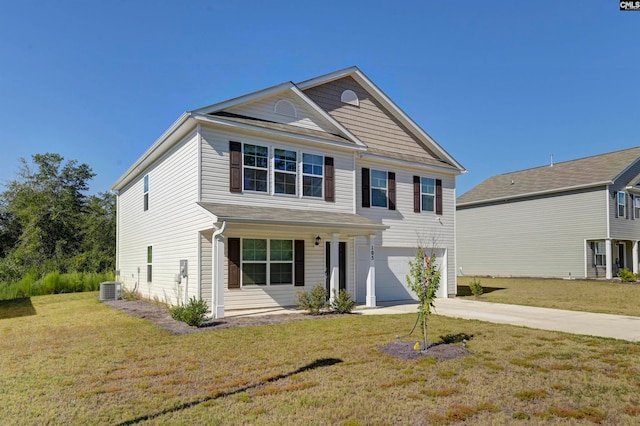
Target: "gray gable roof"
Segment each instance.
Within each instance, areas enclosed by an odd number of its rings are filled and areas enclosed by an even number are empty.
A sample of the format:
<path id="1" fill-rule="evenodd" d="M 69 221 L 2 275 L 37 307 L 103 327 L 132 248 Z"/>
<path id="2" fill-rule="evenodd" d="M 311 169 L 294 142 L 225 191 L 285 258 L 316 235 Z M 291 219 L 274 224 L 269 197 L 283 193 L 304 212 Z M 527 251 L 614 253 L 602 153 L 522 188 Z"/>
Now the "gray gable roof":
<path id="1" fill-rule="evenodd" d="M 632 165 L 640 160 L 640 147 L 628 149 L 540 167 L 498 175 L 489 178 L 459 197 L 457 201 L 457 206 L 462 206 L 561 192 L 570 190 L 611 184 Z"/>

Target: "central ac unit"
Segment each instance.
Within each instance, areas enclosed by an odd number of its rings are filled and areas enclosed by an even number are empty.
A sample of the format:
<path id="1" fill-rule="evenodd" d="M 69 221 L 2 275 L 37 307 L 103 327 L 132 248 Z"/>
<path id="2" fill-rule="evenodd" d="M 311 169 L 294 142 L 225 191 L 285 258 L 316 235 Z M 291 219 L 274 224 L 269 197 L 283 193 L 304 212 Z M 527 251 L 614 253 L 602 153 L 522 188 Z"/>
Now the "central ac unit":
<path id="1" fill-rule="evenodd" d="M 99 301 L 112 300 L 119 300 L 121 297 L 121 283 L 117 282 L 102 282 L 100 285 L 100 294 Z"/>

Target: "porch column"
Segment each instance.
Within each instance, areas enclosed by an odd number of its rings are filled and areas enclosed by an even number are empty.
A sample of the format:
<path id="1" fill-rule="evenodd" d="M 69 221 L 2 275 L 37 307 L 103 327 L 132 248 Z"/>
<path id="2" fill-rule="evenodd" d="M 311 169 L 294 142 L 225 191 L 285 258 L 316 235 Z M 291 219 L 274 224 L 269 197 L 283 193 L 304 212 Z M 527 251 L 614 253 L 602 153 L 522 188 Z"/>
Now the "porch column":
<path id="1" fill-rule="evenodd" d="M 367 276 L 366 287 L 366 307 L 376 307 L 375 280 L 375 245 L 374 247 L 375 239 L 376 235 L 371 235 L 367 237 L 368 244 L 368 248 L 370 259 L 369 267 Z"/>
<path id="2" fill-rule="evenodd" d="M 330 291 L 329 300 L 333 301 L 335 297 L 339 290 L 339 233 L 334 233 L 331 238 L 330 267 Z"/>
<path id="3" fill-rule="evenodd" d="M 217 319 L 224 317 L 224 255 L 225 247 L 224 236 L 220 234 L 216 236 L 214 232 L 212 252 L 213 252 L 212 267 L 212 316 Z"/>
<path id="4" fill-rule="evenodd" d="M 611 239 L 606 239 L 605 241 L 605 245 L 606 267 L 606 271 L 605 278 L 608 279 L 612 279 L 613 276 L 612 271 L 612 243 Z"/>
<path id="5" fill-rule="evenodd" d="M 638 255 L 638 242 L 637 240 L 633 241 L 632 252 L 632 263 L 633 261 L 632 268 L 632 272 L 635 274 L 639 273 L 638 272 L 638 264 L 639 260 Z"/>

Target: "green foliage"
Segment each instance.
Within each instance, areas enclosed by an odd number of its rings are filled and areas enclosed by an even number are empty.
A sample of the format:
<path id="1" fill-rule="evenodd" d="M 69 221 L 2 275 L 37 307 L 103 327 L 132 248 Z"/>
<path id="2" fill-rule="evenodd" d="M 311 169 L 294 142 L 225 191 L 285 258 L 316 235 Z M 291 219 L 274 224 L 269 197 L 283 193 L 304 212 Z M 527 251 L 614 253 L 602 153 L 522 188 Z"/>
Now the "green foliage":
<path id="1" fill-rule="evenodd" d="M 170 314 L 175 320 L 184 322 L 188 325 L 198 327 L 205 321 L 208 308 L 206 301 L 192 297 L 191 297 L 186 305 L 178 305 L 169 307 Z"/>
<path id="2" fill-rule="evenodd" d="M 419 319 L 423 336 L 424 349 L 428 347 L 427 334 L 427 321 L 433 307 L 440 281 L 441 274 L 436 264 L 436 256 L 432 253 L 430 256 L 423 247 L 419 246 L 414 260 L 410 261 L 410 271 L 406 278 L 409 288 L 417 295 L 419 304 L 418 308 L 419 314 Z"/>
<path id="3" fill-rule="evenodd" d="M 58 282 L 59 278 L 54 275 L 47 277 L 49 273 L 65 274 L 71 272 L 101 272 L 114 270 L 115 264 L 115 196 L 109 193 L 89 196 L 83 194 L 89 189 L 88 183 L 95 175 L 89 166 L 73 160 L 67 161 L 59 154 L 48 153 L 33 155 L 30 162 L 21 157 L 21 165 L 16 178 L 5 185 L 6 190 L 0 194 L 0 282 L 17 282 L 30 273 L 43 278 L 42 286 L 49 292 L 74 291 L 80 286 L 85 286 L 76 278 L 68 277 L 75 282 Z"/>
<path id="4" fill-rule="evenodd" d="M 621 280 L 623 282 L 633 282 L 637 279 L 636 278 L 635 274 L 628 269 L 624 268 L 619 271 L 617 275 Z"/>
<path id="5" fill-rule="evenodd" d="M 306 311 L 312 315 L 317 315 L 328 306 L 327 297 L 328 297 L 328 293 L 325 287 L 320 282 L 309 291 L 311 292 L 297 292 L 298 300 L 298 308 Z"/>
<path id="6" fill-rule="evenodd" d="M 97 291 L 101 282 L 108 281 L 114 281 L 115 277 L 114 272 L 94 273 L 88 273 L 76 272 L 63 274 L 58 271 L 54 271 L 47 274 L 39 280 L 34 272 L 26 273 L 22 279 L 11 283 L 0 283 L 0 300 L 5 300 L 51 294 L 67 293 L 89 291 Z"/>
<path id="7" fill-rule="evenodd" d="M 342 289 L 336 294 L 334 293 L 334 299 L 330 302 L 330 306 L 331 310 L 337 313 L 344 314 L 352 313 L 351 312 L 355 306 L 355 303 L 347 291 Z"/>
<path id="8" fill-rule="evenodd" d="M 478 297 L 482 295 L 484 291 L 482 286 L 480 280 L 476 278 L 474 278 L 474 280 L 469 283 L 469 286 L 471 291 L 474 296 Z"/>
<path id="9" fill-rule="evenodd" d="M 454 334 L 449 334 L 441 336 L 439 336 L 440 338 L 440 342 L 444 344 L 460 343 L 466 341 L 470 341 L 473 336 L 474 335 L 469 335 L 465 333 L 458 333 Z"/>

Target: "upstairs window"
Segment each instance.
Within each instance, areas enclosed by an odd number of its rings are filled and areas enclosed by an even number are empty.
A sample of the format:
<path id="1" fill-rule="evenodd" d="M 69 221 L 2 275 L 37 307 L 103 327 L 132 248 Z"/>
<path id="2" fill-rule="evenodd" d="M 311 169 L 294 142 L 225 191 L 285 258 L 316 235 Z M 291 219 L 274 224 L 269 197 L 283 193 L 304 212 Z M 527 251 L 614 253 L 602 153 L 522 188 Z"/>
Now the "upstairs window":
<path id="1" fill-rule="evenodd" d="M 144 179 L 144 191 L 143 189 L 144 194 L 143 198 L 144 198 L 143 202 L 144 206 L 144 211 L 147 211 L 149 207 L 149 193 L 148 195 L 149 189 L 149 176 L 145 174 Z"/>
<path id="2" fill-rule="evenodd" d="M 295 151 L 280 149 L 274 149 L 274 190 L 276 194 L 281 194 L 296 195 L 297 159 L 297 155 Z"/>
<path id="3" fill-rule="evenodd" d="M 377 207 L 382 207 L 386 208 L 388 204 L 387 194 L 388 190 L 387 171 L 371 170 L 371 205 Z"/>
<path id="4" fill-rule="evenodd" d="M 435 179 L 422 177 L 421 180 L 421 199 L 422 211 L 435 212 Z"/>
<path id="5" fill-rule="evenodd" d="M 323 185 L 323 180 L 324 160 L 323 156 L 303 153 L 302 158 L 303 196 L 318 197 L 322 197 Z"/>
<path id="6" fill-rule="evenodd" d="M 617 217 L 623 218 L 625 217 L 626 207 L 626 193 L 621 191 L 617 193 Z"/>
<path id="7" fill-rule="evenodd" d="M 640 197 L 637 196 L 637 195 L 633 197 L 634 219 L 640 219 Z"/>
<path id="8" fill-rule="evenodd" d="M 268 186 L 268 148 L 263 146 L 247 144 L 244 144 L 243 155 L 243 172 L 244 190 L 263 192 L 267 192 Z"/>

